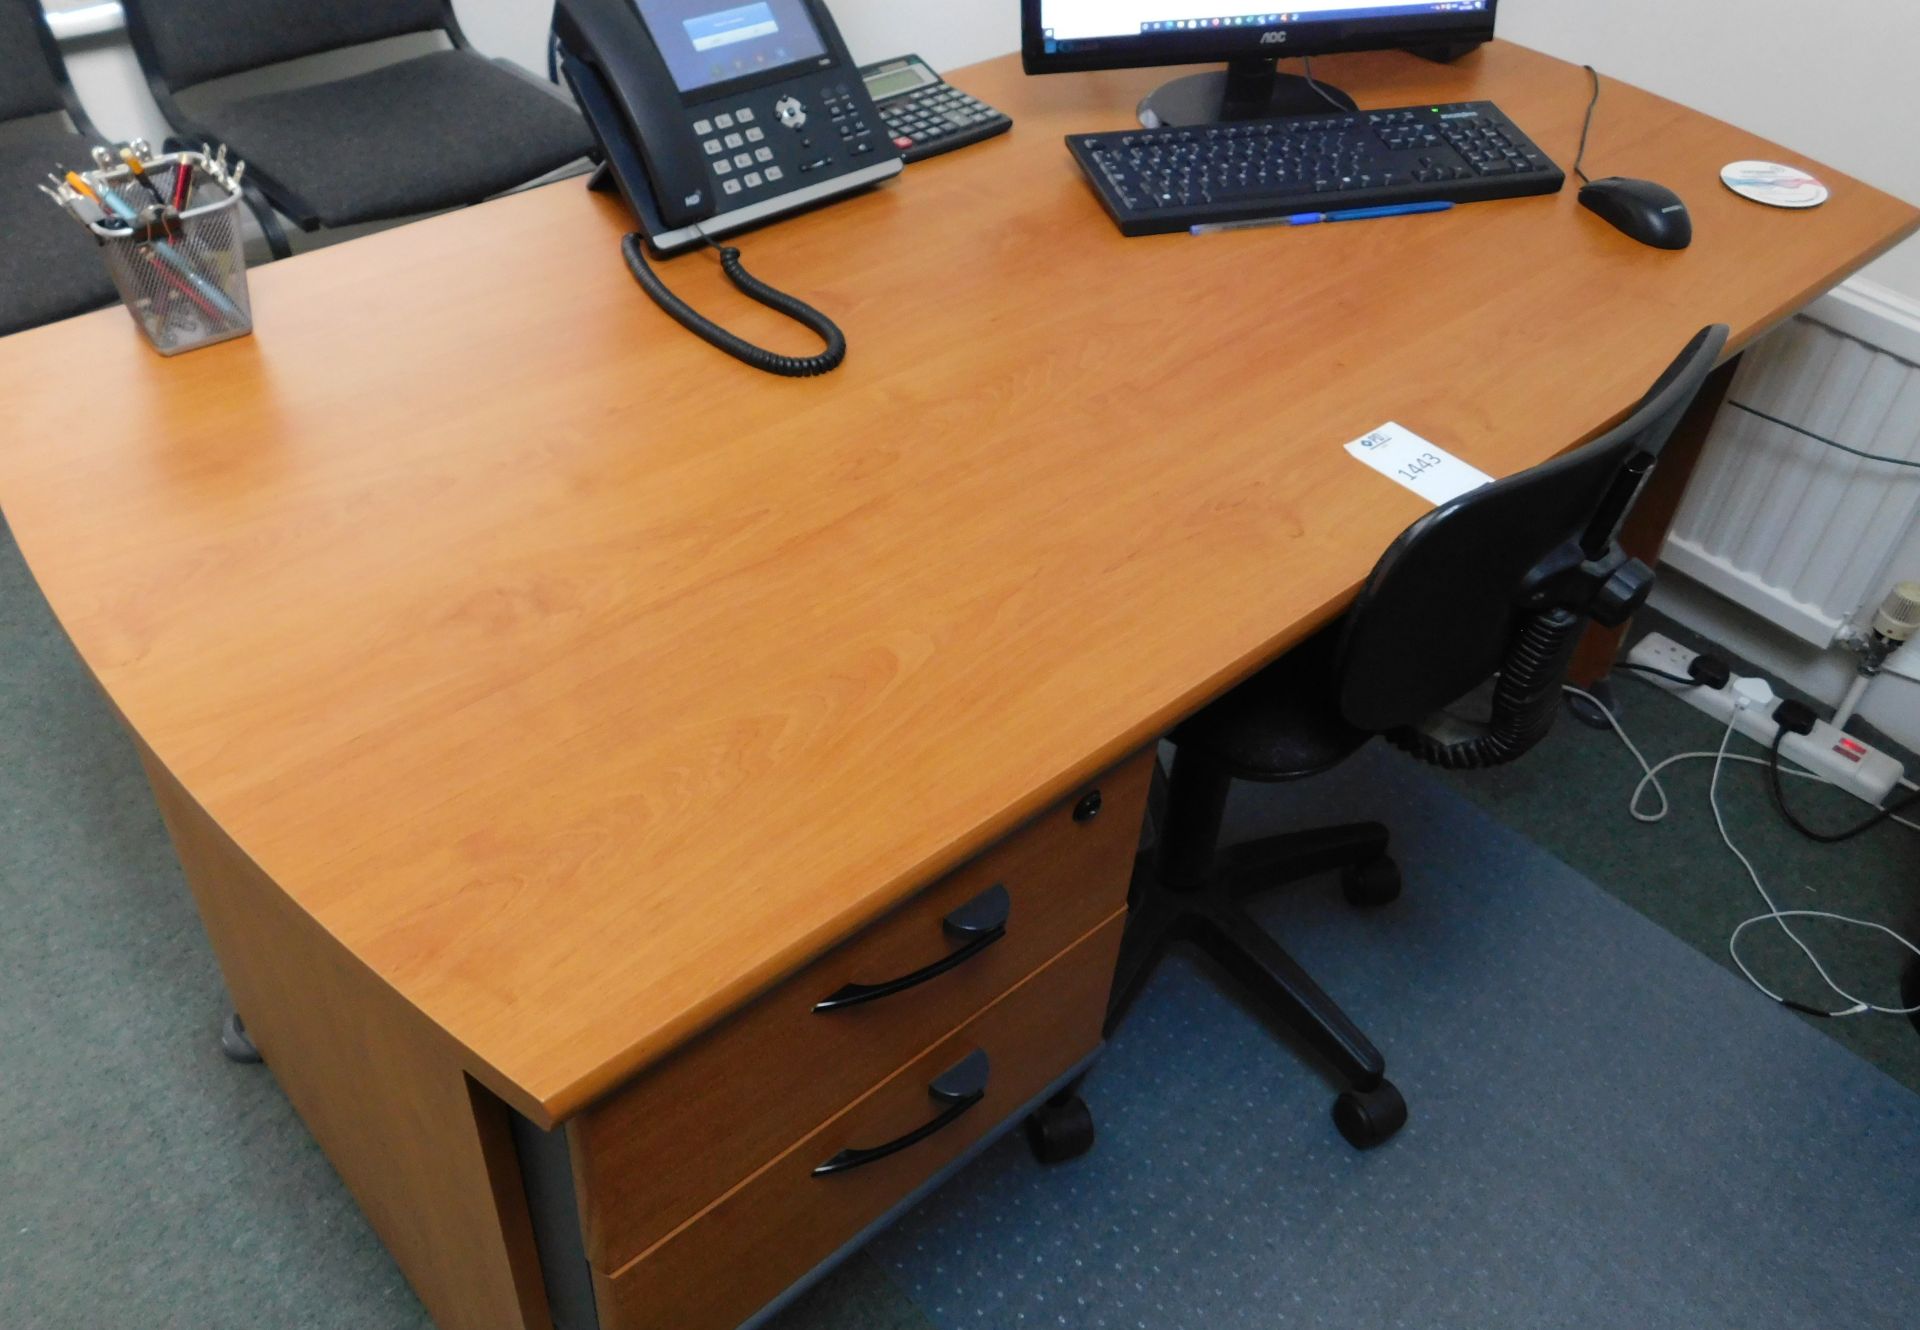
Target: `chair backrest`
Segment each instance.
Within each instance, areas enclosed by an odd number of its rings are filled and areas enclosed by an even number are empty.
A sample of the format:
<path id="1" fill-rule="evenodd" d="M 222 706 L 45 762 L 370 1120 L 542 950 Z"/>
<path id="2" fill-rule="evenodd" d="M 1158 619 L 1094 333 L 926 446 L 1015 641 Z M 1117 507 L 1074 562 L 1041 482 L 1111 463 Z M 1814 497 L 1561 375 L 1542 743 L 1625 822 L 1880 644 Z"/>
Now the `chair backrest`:
<path id="1" fill-rule="evenodd" d="M 58 54 L 47 28 L 39 0 L 0 0 L 0 122 L 64 110 Z"/>
<path id="2" fill-rule="evenodd" d="M 298 58 L 387 38 L 446 28 L 449 19 L 445 0 L 123 0 L 129 24 L 141 60 L 175 92 L 206 81 Z"/>
<path id="3" fill-rule="evenodd" d="M 1336 664 L 1341 709 L 1351 723 L 1376 734 L 1411 725 L 1475 689 L 1500 669 L 1520 627 L 1537 609 L 1526 602 L 1536 574 L 1551 563 L 1601 558 L 1611 547 L 1638 489 L 1719 359 L 1729 331 L 1719 325 L 1700 332 L 1621 425 L 1571 453 L 1453 500 L 1411 525 L 1383 556 L 1348 616 Z"/>

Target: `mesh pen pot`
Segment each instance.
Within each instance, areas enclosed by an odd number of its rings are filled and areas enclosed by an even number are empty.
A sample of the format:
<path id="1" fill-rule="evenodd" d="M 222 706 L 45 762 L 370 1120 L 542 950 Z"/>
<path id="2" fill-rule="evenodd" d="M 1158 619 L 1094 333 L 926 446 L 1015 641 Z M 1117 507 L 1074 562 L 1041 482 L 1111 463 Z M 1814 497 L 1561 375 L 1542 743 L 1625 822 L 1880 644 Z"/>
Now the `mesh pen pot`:
<path id="1" fill-rule="evenodd" d="M 253 327 L 239 207 L 242 197 L 238 179 L 200 153 L 177 153 L 149 161 L 140 176 L 124 166 L 97 176 L 108 218 L 90 224 L 124 304 L 152 346 L 162 355 L 172 356 L 251 333 Z M 178 207 L 158 202 L 178 196 Z"/>

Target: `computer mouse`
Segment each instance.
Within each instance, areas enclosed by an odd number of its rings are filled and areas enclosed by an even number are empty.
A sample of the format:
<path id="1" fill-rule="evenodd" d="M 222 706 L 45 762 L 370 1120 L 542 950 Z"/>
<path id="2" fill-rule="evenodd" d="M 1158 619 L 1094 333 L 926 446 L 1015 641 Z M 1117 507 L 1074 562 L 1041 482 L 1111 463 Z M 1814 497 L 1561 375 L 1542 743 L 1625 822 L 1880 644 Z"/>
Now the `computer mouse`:
<path id="1" fill-rule="evenodd" d="M 1663 185 L 1643 179 L 1612 177 L 1589 182 L 1579 192 L 1580 203 L 1623 233 L 1645 245 L 1670 250 L 1686 249 L 1692 242 L 1692 223 L 1687 207 L 1677 194 Z"/>

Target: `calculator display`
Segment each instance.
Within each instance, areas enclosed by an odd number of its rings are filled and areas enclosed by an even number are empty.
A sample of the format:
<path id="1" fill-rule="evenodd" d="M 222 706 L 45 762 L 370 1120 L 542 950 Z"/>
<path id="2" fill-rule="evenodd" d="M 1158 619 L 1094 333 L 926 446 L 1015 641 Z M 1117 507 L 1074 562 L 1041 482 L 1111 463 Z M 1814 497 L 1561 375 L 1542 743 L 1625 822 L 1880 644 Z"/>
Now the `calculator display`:
<path id="1" fill-rule="evenodd" d="M 882 99 L 923 86 L 933 81 L 920 67 L 909 66 L 898 71 L 882 74 L 865 81 L 870 96 L 877 100 Z"/>

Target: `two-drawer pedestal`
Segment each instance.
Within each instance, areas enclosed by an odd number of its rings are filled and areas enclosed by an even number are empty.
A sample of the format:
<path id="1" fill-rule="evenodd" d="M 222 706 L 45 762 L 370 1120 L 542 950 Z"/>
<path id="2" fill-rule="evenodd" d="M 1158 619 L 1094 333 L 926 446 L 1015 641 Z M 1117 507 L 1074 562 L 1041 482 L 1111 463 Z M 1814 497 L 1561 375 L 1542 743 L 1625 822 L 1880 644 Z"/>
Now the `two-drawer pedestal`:
<path id="1" fill-rule="evenodd" d="M 515 1131 L 557 1330 L 731 1330 L 831 1263 L 1081 1069 L 1098 1049 L 1153 762 L 1150 752 L 1133 759 L 960 868 L 551 1134 L 520 1121 Z"/>

